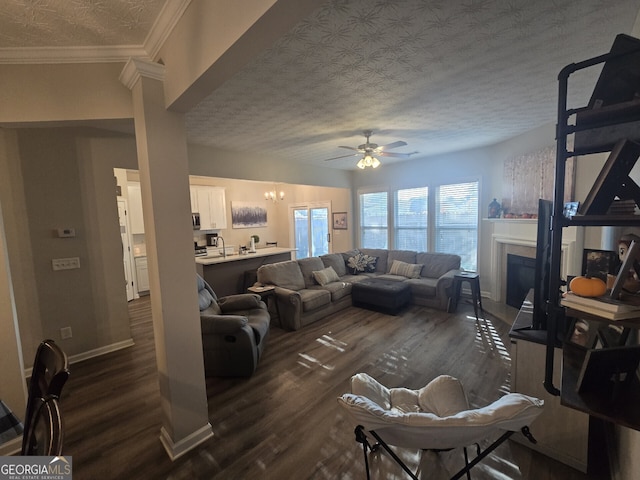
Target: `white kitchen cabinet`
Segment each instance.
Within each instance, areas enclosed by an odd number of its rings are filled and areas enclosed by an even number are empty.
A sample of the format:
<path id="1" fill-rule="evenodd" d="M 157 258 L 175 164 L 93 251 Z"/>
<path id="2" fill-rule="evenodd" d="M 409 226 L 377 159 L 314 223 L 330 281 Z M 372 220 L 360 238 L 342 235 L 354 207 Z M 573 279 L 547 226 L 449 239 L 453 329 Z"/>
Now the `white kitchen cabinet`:
<path id="1" fill-rule="evenodd" d="M 144 234 L 144 225 L 142 203 L 140 183 L 128 183 L 127 187 L 130 228 L 132 234 Z"/>
<path id="2" fill-rule="evenodd" d="M 198 188 L 200 187 L 194 186 L 190 186 L 190 192 L 191 212 L 194 213 L 199 212 L 198 205 Z"/>
<path id="3" fill-rule="evenodd" d="M 149 285 L 149 279 L 147 261 L 147 257 L 135 257 L 135 263 L 137 284 L 137 288 L 138 292 L 148 292 L 150 288 Z"/>
<path id="4" fill-rule="evenodd" d="M 225 189 L 222 187 L 212 187 L 210 190 L 209 203 L 210 207 L 211 223 L 212 228 L 217 229 L 227 229 L 227 220 L 225 198 Z"/>
<path id="5" fill-rule="evenodd" d="M 203 186 L 191 186 L 190 188 L 192 211 L 200 213 L 200 218 L 201 230 L 214 230 L 227 228 L 227 220 L 225 198 L 225 190 L 223 187 Z"/>

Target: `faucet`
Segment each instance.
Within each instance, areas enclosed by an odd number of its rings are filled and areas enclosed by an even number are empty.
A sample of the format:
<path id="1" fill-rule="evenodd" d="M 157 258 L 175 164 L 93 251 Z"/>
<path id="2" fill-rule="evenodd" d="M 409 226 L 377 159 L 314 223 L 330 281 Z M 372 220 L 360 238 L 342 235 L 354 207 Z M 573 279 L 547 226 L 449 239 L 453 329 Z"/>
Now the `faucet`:
<path id="1" fill-rule="evenodd" d="M 217 237 L 216 246 L 218 246 L 218 242 L 222 241 L 222 254 L 223 258 L 226 258 L 226 250 L 224 241 L 223 237 L 219 236 Z"/>

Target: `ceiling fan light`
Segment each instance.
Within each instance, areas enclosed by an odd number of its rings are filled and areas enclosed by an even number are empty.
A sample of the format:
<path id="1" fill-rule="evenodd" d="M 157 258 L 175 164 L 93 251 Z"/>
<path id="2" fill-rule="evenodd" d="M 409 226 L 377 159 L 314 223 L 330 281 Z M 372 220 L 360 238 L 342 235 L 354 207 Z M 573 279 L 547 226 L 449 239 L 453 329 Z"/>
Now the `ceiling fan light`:
<path id="1" fill-rule="evenodd" d="M 375 157 L 373 157 L 371 166 L 373 167 L 371 168 L 377 168 L 382 163 Z"/>
<path id="2" fill-rule="evenodd" d="M 358 168 L 363 169 L 366 167 L 364 160 L 364 159 L 361 158 L 358 162 L 357 165 Z"/>
<path id="3" fill-rule="evenodd" d="M 372 157 L 369 155 L 365 155 L 364 160 L 365 166 L 371 166 L 372 164 Z"/>

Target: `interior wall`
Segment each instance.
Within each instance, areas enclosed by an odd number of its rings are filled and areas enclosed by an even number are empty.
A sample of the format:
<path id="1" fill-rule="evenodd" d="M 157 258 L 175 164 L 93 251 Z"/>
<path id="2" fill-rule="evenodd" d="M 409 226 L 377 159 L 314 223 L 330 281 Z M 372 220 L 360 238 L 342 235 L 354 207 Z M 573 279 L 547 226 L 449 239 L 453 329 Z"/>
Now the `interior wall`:
<path id="1" fill-rule="evenodd" d="M 7 249 L 9 253 L 9 264 L 11 268 L 11 277 L 16 313 L 20 323 L 20 338 L 25 358 L 34 358 L 36 346 L 43 337 L 42 328 L 40 321 L 40 305 L 38 292 L 35 281 L 34 265 L 31 248 L 31 234 L 27 220 L 28 216 L 18 142 L 18 132 L 13 129 L 0 129 L 0 172 L 0 204 L 2 205 Z"/>
<path id="2" fill-rule="evenodd" d="M 124 275 L 122 259 L 123 253 L 120 231 L 116 197 L 116 181 L 113 167 L 116 159 L 135 158 L 130 151 L 125 155 L 129 142 L 115 140 L 80 138 L 77 142 L 79 159 L 78 163 L 83 211 L 86 228 L 86 240 L 88 248 L 88 267 L 90 268 L 92 295 L 94 299 L 94 311 L 93 318 L 96 324 L 96 332 L 99 345 L 116 345 L 122 341 L 126 345 L 130 340 L 129 314 L 126 299 L 126 288 L 123 281 Z M 115 153 L 120 150 L 121 156 Z"/>
<path id="3" fill-rule="evenodd" d="M 5 122 L 12 124 L 21 122 L 73 121 L 91 119 L 99 120 L 133 118 L 130 92 L 118 79 L 124 65 L 120 63 L 100 63 L 98 64 L 64 64 L 0 65 L 0 90 L 2 94 L 2 109 L 0 109 L 0 123 Z"/>
<path id="4" fill-rule="evenodd" d="M 279 182 L 293 184 L 348 188 L 352 187 L 353 171 L 319 167 L 308 165 L 291 165 L 271 156 L 264 152 L 257 152 L 253 155 L 238 155 L 237 153 L 199 145 L 189 145 L 189 167 L 191 175 L 237 179 Z"/>
<path id="5" fill-rule="evenodd" d="M 96 326 L 94 322 L 87 322 L 86 318 L 92 318 L 95 306 L 91 288 L 91 281 L 86 238 L 87 231 L 82 209 L 80 183 L 74 137 L 67 132 L 48 129 L 32 129 L 19 131 L 20 153 L 26 200 L 28 222 L 31 235 L 31 249 L 33 256 L 36 285 L 41 307 L 41 322 L 44 337 L 59 341 L 69 355 L 95 348 Z M 52 271 L 52 259 L 79 257 L 81 268 L 72 270 Z M 72 228 L 76 230 L 75 238 L 58 238 L 57 232 L 58 228 Z M 61 340 L 60 331 L 64 327 L 72 327 L 73 339 Z"/>
<path id="6" fill-rule="evenodd" d="M 40 309 L 37 313 L 32 305 L 29 316 L 17 305 L 25 360 L 32 357 L 37 343 L 43 338 L 51 338 L 58 342 L 70 356 L 107 348 L 120 342 L 130 341 L 129 321 L 123 282 L 123 272 L 113 173 L 113 163 L 127 157 L 132 158 L 135 167 L 135 141 L 132 156 L 120 140 L 98 139 L 93 147 L 88 140 L 83 143 L 75 128 L 39 129 L 19 129 L 16 136 L 21 178 L 19 184 L 24 191 L 24 201 L 20 204 L 14 203 L 11 215 L 18 216 L 24 222 L 22 244 L 9 246 L 9 258 L 14 270 L 19 270 L 26 280 L 13 283 L 17 298 L 26 297 Z M 51 259 L 79 257 L 80 269 L 53 271 Z M 71 238 L 58 238 L 57 228 L 74 228 L 77 235 Z M 72 338 L 62 340 L 60 332 L 61 327 L 72 327 Z M 20 228 L 20 221 L 15 224 L 4 221 L 8 231 Z M 107 191 L 111 195 L 109 199 L 104 199 Z"/>
<path id="7" fill-rule="evenodd" d="M 0 331 L 2 331 L 2 348 L 0 348 L 0 396 L 13 412 L 23 412 L 26 405 L 27 392 L 23 374 L 24 369 L 20 339 L 17 305 L 24 307 L 24 303 L 15 298 L 13 284 L 14 280 L 22 278 L 18 268 L 17 275 L 13 277 L 8 255 L 8 245 L 5 226 L 14 218 L 4 216 L 3 211 L 11 212 L 12 201 L 11 196 L 7 196 L 7 180 L 10 180 L 10 169 L 4 167 L 11 164 L 9 160 L 15 157 L 15 132 L 7 132 L 0 129 L 0 170 L 3 174 L 0 178 Z M 14 446 L 0 445 L 0 455 L 8 455 Z"/>

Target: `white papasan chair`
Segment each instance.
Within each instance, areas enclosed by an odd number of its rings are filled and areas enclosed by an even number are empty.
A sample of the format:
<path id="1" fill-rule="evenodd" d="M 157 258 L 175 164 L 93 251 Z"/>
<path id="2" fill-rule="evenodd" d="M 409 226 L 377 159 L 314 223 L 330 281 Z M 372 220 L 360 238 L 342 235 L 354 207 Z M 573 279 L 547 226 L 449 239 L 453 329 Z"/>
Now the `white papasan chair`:
<path id="1" fill-rule="evenodd" d="M 460 380 L 447 375 L 440 375 L 418 391 L 405 388 L 387 388 L 366 373 L 358 373 L 351 378 L 351 393 L 346 393 L 338 398 L 339 405 L 345 409 L 355 427 L 356 441 L 363 445 L 365 465 L 368 479 L 370 478 L 367 449 L 375 450 L 381 445 L 403 469 L 414 479 L 419 479 L 389 447 L 391 446 L 438 451 L 464 447 L 465 466 L 450 479 L 457 479 L 465 475 L 470 478 L 470 469 L 485 458 L 492 451 L 515 432 L 520 431 L 535 444 L 535 440 L 529 431 L 528 425 L 542 413 L 543 400 L 517 393 L 510 393 L 484 407 L 471 410 Z M 478 442 L 497 435 L 501 435 L 482 452 Z M 466 447 L 476 444 L 477 456 L 469 463 Z M 367 439 L 370 435 L 376 442 L 373 446 Z"/>

